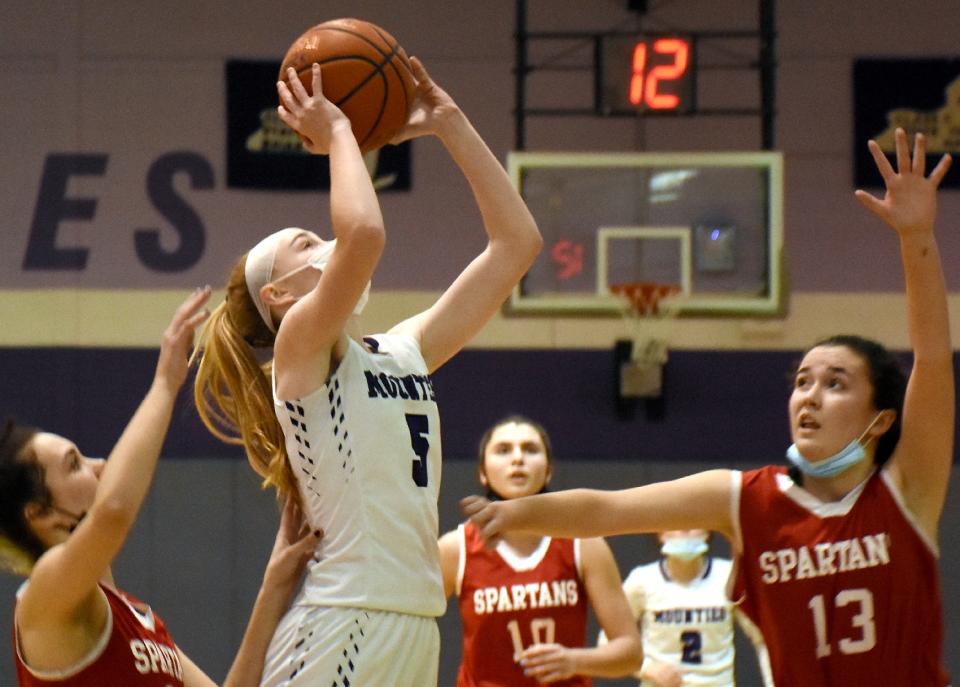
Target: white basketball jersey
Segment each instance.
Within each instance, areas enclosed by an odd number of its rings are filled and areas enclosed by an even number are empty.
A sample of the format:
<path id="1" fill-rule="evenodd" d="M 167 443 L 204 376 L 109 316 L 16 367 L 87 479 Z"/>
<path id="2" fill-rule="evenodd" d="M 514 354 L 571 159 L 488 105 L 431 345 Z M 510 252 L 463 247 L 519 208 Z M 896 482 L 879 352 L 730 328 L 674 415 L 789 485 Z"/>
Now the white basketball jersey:
<path id="1" fill-rule="evenodd" d="M 701 576 L 686 584 L 671 581 L 662 560 L 635 568 L 624 581 L 623 587 L 635 617 L 640 621 L 642 644 L 645 657 L 657 662 L 668 663 L 680 669 L 684 676 L 683 685 L 730 686 L 734 684 L 734 630 L 733 603 L 727 598 L 726 587 L 731 568 L 730 560 L 710 558 Z"/>
<path id="2" fill-rule="evenodd" d="M 428 616 L 443 615 L 446 603 L 439 564 L 437 503 L 441 472 L 439 415 L 431 381 L 416 341 L 411 336 L 379 334 L 365 339 L 367 348 L 350 339 L 348 351 L 326 385 L 301 400 L 275 401 L 277 415 L 285 433 L 286 447 L 310 524 L 324 531 L 316 560 L 309 565 L 306 583 L 296 603 L 354 607 Z"/>

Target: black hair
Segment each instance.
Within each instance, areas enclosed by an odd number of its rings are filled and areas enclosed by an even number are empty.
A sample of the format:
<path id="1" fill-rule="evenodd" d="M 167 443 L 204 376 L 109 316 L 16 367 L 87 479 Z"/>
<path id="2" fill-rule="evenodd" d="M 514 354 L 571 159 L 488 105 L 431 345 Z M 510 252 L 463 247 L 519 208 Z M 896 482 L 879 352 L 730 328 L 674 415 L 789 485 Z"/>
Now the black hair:
<path id="1" fill-rule="evenodd" d="M 878 467 L 883 466 L 891 457 L 900 437 L 902 413 L 907 383 L 907 377 L 898 359 L 880 343 L 855 335 L 843 334 L 829 337 L 817 342 L 811 349 L 823 346 L 831 347 L 844 347 L 856 354 L 867 364 L 873 395 L 872 402 L 878 410 L 895 410 L 895 418 L 889 429 L 878 439 L 873 463 Z M 796 482 L 799 471 L 792 467 L 790 473 Z"/>
<path id="2" fill-rule="evenodd" d="M 481 437 L 478 448 L 478 457 L 477 470 L 479 475 L 484 474 L 484 464 L 485 452 L 495 430 L 506 424 L 525 424 L 530 426 L 536 431 L 544 445 L 548 466 L 552 466 L 553 460 L 552 446 L 549 435 L 543 425 L 525 416 L 518 414 L 512 414 L 501 419 L 490 426 Z M 488 486 L 486 496 L 490 501 L 502 500 L 501 496 Z M 545 493 L 548 489 L 546 483 L 539 493 Z"/>
<path id="3" fill-rule="evenodd" d="M 37 502 L 46 508 L 52 501 L 52 496 L 45 482 L 45 472 L 30 444 L 38 432 L 36 428 L 21 425 L 9 417 L 0 432 L 0 535 L 6 540 L 7 548 L 13 547 L 13 551 L 4 551 L 0 559 L 0 566 L 22 573 L 22 559 L 27 559 L 31 565 L 43 554 L 46 548 L 30 527 L 26 519 L 25 508 L 30 502 Z"/>

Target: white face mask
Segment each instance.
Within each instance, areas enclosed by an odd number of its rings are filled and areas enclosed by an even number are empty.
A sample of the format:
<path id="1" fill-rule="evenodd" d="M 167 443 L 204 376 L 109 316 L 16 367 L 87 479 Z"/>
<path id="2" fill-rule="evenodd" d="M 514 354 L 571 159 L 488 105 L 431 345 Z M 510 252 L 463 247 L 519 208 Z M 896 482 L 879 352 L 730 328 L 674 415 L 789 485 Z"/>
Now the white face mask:
<path id="1" fill-rule="evenodd" d="M 336 238 L 334 240 L 322 243 L 308 260 L 308 265 L 322 272 L 333 253 L 336 242 Z M 353 310 L 354 315 L 360 315 L 363 311 L 369 299 L 369 294 L 372 282 L 368 281 Z"/>
<path id="2" fill-rule="evenodd" d="M 661 553 L 665 556 L 669 556 L 687 561 L 692 560 L 707 553 L 709 547 L 705 540 L 694 537 L 675 537 L 665 541 L 661 547 Z"/>
<path id="3" fill-rule="evenodd" d="M 336 239 L 319 244 L 318 246 L 304 264 L 270 281 L 270 283 L 276 284 L 309 268 L 319 270 L 322 274 L 334 251 L 336 244 Z M 371 284 L 369 280 L 354 308 L 353 313 L 359 316 L 363 311 L 369 299 L 369 295 Z M 297 298 L 298 301 L 302 296 Z"/>
<path id="4" fill-rule="evenodd" d="M 277 284 L 309 268 L 312 268 L 322 272 L 333 253 L 336 243 L 336 239 L 331 241 L 321 243 L 314 251 L 305 263 L 271 280 L 269 284 Z"/>

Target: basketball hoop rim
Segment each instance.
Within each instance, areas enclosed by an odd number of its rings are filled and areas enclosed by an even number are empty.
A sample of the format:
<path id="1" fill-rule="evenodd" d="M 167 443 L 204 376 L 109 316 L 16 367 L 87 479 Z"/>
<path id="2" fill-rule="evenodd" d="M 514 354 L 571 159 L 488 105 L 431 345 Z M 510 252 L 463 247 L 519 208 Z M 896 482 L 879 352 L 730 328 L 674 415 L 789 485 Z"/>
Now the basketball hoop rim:
<path id="1" fill-rule="evenodd" d="M 683 290 L 680 285 L 667 283 L 647 281 L 627 282 L 609 285 L 609 291 L 614 295 L 626 301 L 626 308 L 635 317 L 661 316 L 668 313 L 661 312 L 661 304 L 671 301 L 682 294 Z M 665 309 L 663 310 L 674 310 L 674 308 Z"/>

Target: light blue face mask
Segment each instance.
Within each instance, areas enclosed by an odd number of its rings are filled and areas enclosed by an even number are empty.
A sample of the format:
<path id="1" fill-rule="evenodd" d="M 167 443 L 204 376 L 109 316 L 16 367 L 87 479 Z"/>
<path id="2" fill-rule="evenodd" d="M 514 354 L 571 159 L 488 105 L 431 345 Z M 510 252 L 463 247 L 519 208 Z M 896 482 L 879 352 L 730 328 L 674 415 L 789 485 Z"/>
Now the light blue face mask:
<path id="1" fill-rule="evenodd" d="M 679 537 L 666 540 L 661 547 L 661 553 L 665 556 L 669 556 L 687 561 L 692 560 L 707 553 L 709 546 L 704 540 L 698 538 L 688 537 Z"/>
<path id="2" fill-rule="evenodd" d="M 851 467 L 860 463 L 866 458 L 866 453 L 862 442 L 867 433 L 871 430 L 881 416 L 881 411 L 870 423 L 863 433 L 834 455 L 816 462 L 809 462 L 801 453 L 794 442 L 786 451 L 786 458 L 805 475 L 818 478 L 829 478 L 840 474 Z"/>

